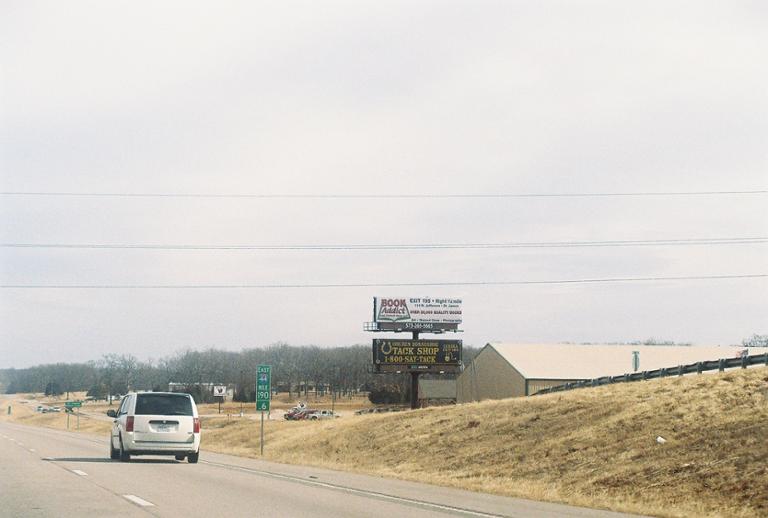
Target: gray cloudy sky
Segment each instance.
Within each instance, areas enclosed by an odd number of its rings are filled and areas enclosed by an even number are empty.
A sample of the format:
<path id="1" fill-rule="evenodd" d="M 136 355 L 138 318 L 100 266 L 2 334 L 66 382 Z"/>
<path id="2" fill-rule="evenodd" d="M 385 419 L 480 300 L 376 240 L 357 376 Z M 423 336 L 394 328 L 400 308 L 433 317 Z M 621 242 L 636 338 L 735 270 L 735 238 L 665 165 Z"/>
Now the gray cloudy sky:
<path id="1" fill-rule="evenodd" d="M 767 195 L 677 197 L 326 199 L 65 197 L 8 195 L 14 192 L 254 194 L 491 194 L 765 190 L 768 186 L 768 9 L 763 2 L 472 1 L 456 2 L 3 2 L 0 12 L 0 232 L 0 285 L 332 284 L 425 283 L 767 274 L 768 244 L 591 248 L 415 250 L 163 250 L 10 248 L 8 244 L 104 244 L 273 245 L 471 243 L 768 237 Z M 653 337 L 700 343 L 736 343 L 753 333 L 768 333 L 768 282 L 767 278 L 608 284 L 184 290 L 0 289 L 0 367 L 95 359 L 110 351 L 157 359 L 184 348 L 218 347 L 236 350 L 278 342 L 327 346 L 370 342 L 361 325 L 370 318 L 373 295 L 463 297 L 465 344 L 481 345 L 488 341 L 620 341 Z"/>

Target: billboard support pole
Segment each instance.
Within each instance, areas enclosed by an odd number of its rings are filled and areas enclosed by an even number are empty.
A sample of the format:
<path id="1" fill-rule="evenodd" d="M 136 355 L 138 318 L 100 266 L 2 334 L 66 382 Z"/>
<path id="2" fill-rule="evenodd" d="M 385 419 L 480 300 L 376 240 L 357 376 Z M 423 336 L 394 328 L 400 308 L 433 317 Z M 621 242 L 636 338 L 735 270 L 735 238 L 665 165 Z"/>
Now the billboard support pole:
<path id="1" fill-rule="evenodd" d="M 419 376 L 420 372 L 411 372 L 411 379 L 410 402 L 410 409 L 418 409 L 418 396 Z M 412 334 L 414 340 L 418 340 L 419 336 L 419 331 L 413 331 Z"/>
<path id="2" fill-rule="evenodd" d="M 419 372 L 411 372 L 411 380 L 410 409 L 418 409 L 418 400 Z"/>

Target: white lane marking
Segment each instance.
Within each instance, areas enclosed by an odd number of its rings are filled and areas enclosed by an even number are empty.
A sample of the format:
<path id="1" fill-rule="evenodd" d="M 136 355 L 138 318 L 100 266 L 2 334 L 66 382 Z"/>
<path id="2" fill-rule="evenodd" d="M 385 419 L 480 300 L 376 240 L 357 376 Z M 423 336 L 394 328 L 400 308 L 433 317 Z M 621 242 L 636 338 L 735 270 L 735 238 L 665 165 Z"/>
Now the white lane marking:
<path id="1" fill-rule="evenodd" d="M 29 451 L 34 453 L 35 452 L 37 451 L 34 449 L 29 449 Z"/>
<path id="2" fill-rule="evenodd" d="M 364 496 L 372 498 L 404 503 L 422 507 L 448 511 L 454 513 L 481 517 L 484 518 L 502 518 L 502 515 L 482 512 L 449 505 L 443 505 L 421 500 L 404 497 L 400 497 L 383 493 L 367 490 L 353 488 L 346 486 L 305 479 L 301 477 L 281 474 L 250 468 L 207 461 L 202 461 L 205 464 L 222 467 L 233 470 L 253 473 L 279 479 L 283 479 L 308 485 L 312 485 Z"/>
<path id="3" fill-rule="evenodd" d="M 74 469 L 73 468 L 72 472 L 80 476 L 87 476 L 87 473 L 83 471 Z"/>
<path id="4" fill-rule="evenodd" d="M 123 497 L 137 504 L 137 505 L 145 507 L 154 506 L 154 504 L 134 495 L 123 495 Z"/>

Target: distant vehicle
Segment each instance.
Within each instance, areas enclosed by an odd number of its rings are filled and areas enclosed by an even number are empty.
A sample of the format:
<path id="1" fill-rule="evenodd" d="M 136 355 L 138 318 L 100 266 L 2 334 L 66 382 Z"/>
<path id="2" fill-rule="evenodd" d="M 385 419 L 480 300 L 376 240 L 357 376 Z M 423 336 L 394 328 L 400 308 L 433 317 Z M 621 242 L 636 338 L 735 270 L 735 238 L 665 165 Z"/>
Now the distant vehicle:
<path id="1" fill-rule="evenodd" d="M 304 409 L 299 412 L 295 416 L 294 420 L 305 420 L 309 418 L 316 410 L 312 409 Z"/>
<path id="2" fill-rule="evenodd" d="M 298 407 L 294 407 L 287 411 L 284 415 L 284 419 L 289 420 L 295 420 L 297 415 L 301 412 L 305 411 L 304 410 L 303 408 Z"/>
<path id="3" fill-rule="evenodd" d="M 42 413 L 43 412 L 45 407 L 39 405 L 39 406 L 36 407 L 35 411 L 38 412 Z"/>
<path id="4" fill-rule="evenodd" d="M 329 410 L 315 410 L 305 418 L 312 420 L 325 419 L 329 419 L 338 418 L 339 416 L 334 414 L 334 412 Z"/>
<path id="5" fill-rule="evenodd" d="M 110 437 L 110 459 L 128 462 L 132 455 L 174 455 L 177 461 L 186 459 L 190 463 L 198 463 L 201 431 L 199 415 L 194 401 L 189 394 L 161 392 L 129 393 L 122 400 L 118 410 L 109 410 L 106 415 L 115 418 Z"/>
<path id="6" fill-rule="evenodd" d="M 48 410 L 51 412 L 61 412 L 61 407 L 55 406 L 51 408 Z"/>

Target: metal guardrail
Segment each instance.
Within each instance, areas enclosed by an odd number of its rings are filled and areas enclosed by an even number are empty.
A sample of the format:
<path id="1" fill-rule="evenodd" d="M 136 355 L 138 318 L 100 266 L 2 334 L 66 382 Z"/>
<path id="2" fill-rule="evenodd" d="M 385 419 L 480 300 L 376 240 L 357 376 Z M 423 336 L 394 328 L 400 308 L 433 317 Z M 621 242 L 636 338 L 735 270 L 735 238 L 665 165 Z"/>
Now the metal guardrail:
<path id="1" fill-rule="evenodd" d="M 588 387 L 594 387 L 608 384 L 655 379 L 665 377 L 696 373 L 700 374 L 706 371 L 718 370 L 722 371 L 733 368 L 746 368 L 753 365 L 768 365 L 768 352 L 766 354 L 699 362 L 691 364 L 621 375 L 600 377 L 589 380 L 584 380 L 566 383 L 562 385 L 541 389 L 533 395 L 544 394 Z"/>

